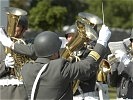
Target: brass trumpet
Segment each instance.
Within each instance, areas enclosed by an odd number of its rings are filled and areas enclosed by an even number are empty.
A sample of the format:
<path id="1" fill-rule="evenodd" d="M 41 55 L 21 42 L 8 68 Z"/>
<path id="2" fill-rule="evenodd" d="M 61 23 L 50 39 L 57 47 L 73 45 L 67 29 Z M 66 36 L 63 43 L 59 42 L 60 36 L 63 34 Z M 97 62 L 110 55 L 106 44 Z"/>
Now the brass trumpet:
<path id="1" fill-rule="evenodd" d="M 109 60 L 103 59 L 102 60 L 99 65 L 99 69 L 97 75 L 97 81 L 102 82 L 106 82 L 106 79 L 107 75 L 111 70 L 111 65 L 116 62 L 117 58 L 116 59 L 115 55 L 112 55 L 112 56 L 107 59 Z"/>

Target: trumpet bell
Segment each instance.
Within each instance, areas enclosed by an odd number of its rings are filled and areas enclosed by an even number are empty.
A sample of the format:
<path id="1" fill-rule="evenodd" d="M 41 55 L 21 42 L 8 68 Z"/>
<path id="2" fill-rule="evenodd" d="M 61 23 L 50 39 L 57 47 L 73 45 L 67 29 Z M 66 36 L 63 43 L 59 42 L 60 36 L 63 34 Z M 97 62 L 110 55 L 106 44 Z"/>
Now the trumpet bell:
<path id="1" fill-rule="evenodd" d="M 101 71 L 99 71 L 97 75 L 97 81 L 100 82 L 106 82 L 106 74 Z"/>
<path id="2" fill-rule="evenodd" d="M 85 35 L 86 33 L 86 38 L 88 38 L 93 41 L 97 40 L 98 38 L 98 36 L 95 30 L 87 23 L 86 24 L 86 20 L 81 19 L 83 18 L 78 18 L 76 22 L 77 24 L 76 23 L 77 26 L 76 27 L 81 30 L 84 31 Z"/>
<path id="3" fill-rule="evenodd" d="M 102 59 L 102 60 L 99 65 L 99 69 L 97 75 L 97 81 L 102 82 L 106 82 L 107 73 L 109 73 L 111 69 L 111 67 L 109 63 L 106 59 Z"/>
<path id="4" fill-rule="evenodd" d="M 108 61 L 106 59 L 102 59 L 102 60 L 99 65 L 100 68 L 104 68 L 102 67 L 109 69 L 110 69 L 110 65 Z"/>
<path id="5" fill-rule="evenodd" d="M 97 34 L 95 30 L 94 32 L 94 29 L 89 26 L 91 25 L 86 24 L 85 26 L 87 37 L 88 38 L 93 41 L 96 41 L 98 39 L 98 35 Z"/>

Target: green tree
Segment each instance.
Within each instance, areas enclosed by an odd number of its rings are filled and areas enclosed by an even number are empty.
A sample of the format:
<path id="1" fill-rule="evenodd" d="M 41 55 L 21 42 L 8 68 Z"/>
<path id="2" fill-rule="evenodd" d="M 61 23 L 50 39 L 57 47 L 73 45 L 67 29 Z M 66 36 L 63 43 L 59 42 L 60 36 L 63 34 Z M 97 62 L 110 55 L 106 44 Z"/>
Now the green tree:
<path id="1" fill-rule="evenodd" d="M 23 9 L 27 11 L 28 11 L 30 4 L 31 3 L 27 1 L 29 0 L 20 0 L 22 1 L 18 0 L 8 0 L 10 1 L 10 5 L 11 7 L 15 7 Z"/>
<path id="2" fill-rule="evenodd" d="M 32 0 L 30 6 L 27 6 L 28 2 L 28 0 L 22 0 L 20 3 L 20 0 L 10 0 L 11 4 L 11 6 L 20 7 L 18 8 L 26 9 L 29 14 L 29 21 L 30 27 L 35 29 L 38 30 L 61 30 L 64 25 L 70 25 L 74 23 L 79 12 L 88 12 L 94 14 L 98 16 L 102 19 L 102 1 L 104 1 L 104 12 L 105 18 L 104 16 L 105 24 L 111 27 L 115 27 L 119 28 L 130 29 L 133 27 L 133 0 Z M 25 8 L 26 7 L 28 8 Z"/>
<path id="3" fill-rule="evenodd" d="M 104 10 L 105 20 L 105 24 L 106 24 L 112 27 L 116 27 L 121 28 L 128 29 L 133 27 L 133 2 L 132 0 L 93 0 L 93 3 L 92 0 L 86 0 L 86 1 L 89 5 L 88 9 L 85 11 L 90 12 L 97 15 L 102 18 L 102 1 L 103 1 L 104 7 L 103 6 Z"/>
<path id="4" fill-rule="evenodd" d="M 30 13 L 29 19 L 30 23 L 30 25 L 31 27 L 37 30 L 61 30 L 63 24 L 63 20 L 65 19 L 64 17 L 67 12 L 66 8 L 65 7 L 57 6 L 53 6 L 51 5 L 51 1 L 49 0 L 43 0 L 39 2 L 38 3 L 38 4 L 30 10 L 29 14 Z"/>
<path id="5" fill-rule="evenodd" d="M 79 12 L 87 8 L 87 5 L 83 2 L 82 2 L 79 0 L 40 0 L 42 1 L 38 0 L 35 0 L 35 2 L 32 2 L 32 10 L 31 8 L 29 17 L 30 23 L 30 25 L 31 27 L 36 29 L 37 30 L 49 30 L 47 29 L 53 30 L 57 30 L 61 31 L 63 26 L 66 25 L 71 25 L 75 22 L 76 18 L 76 17 L 78 13 Z"/>

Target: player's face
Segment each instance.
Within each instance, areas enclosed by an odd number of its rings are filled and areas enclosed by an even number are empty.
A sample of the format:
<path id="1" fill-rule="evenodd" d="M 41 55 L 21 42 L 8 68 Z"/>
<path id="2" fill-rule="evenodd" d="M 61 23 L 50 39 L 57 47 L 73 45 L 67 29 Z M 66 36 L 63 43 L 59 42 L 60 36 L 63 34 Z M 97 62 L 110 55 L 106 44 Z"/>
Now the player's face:
<path id="1" fill-rule="evenodd" d="M 67 37 L 68 43 L 71 39 L 72 41 L 72 39 L 74 36 L 74 34 L 73 33 L 69 33 Z"/>
<path id="2" fill-rule="evenodd" d="M 24 31 L 22 27 L 21 26 L 17 26 L 15 32 L 14 37 L 19 38 L 21 38 L 23 35 Z"/>

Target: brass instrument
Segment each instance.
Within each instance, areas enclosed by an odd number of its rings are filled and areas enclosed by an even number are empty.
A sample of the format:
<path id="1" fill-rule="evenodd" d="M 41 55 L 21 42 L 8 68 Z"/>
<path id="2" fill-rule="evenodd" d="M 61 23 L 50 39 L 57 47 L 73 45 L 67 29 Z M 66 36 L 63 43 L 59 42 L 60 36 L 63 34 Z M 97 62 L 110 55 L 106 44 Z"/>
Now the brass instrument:
<path id="1" fill-rule="evenodd" d="M 21 39 L 15 38 L 14 36 L 16 27 L 18 23 L 21 16 L 23 15 L 27 15 L 27 12 L 21 9 L 12 7 L 6 7 L 4 8 L 7 15 L 7 22 L 8 20 L 7 24 L 7 28 L 6 31 L 8 36 L 11 37 L 12 41 L 14 42 L 18 42 L 18 41 L 24 44 L 26 43 Z M 7 47 L 5 52 L 7 53 L 11 53 L 11 54 L 13 57 L 15 61 L 15 63 L 14 68 L 10 69 L 11 76 L 12 75 L 14 75 L 17 79 L 22 80 L 22 77 L 20 71 L 24 63 L 30 59 L 24 55 L 18 54 L 14 52 L 9 48 L 8 49 Z"/>
<path id="2" fill-rule="evenodd" d="M 83 19 L 78 18 L 76 21 L 77 34 L 76 37 L 71 40 L 66 46 L 64 50 L 61 55 L 62 57 L 69 60 L 69 61 L 73 60 L 71 59 L 75 57 L 74 56 L 73 52 L 77 50 L 81 50 L 79 49 L 82 48 L 84 46 L 85 42 L 87 42 L 89 38 L 90 42 L 92 40 L 97 40 L 97 36 L 98 37 L 96 32 L 89 26 L 91 25 L 89 25 L 82 20 Z M 79 80 L 75 80 L 73 83 L 73 88 L 72 86 L 73 90 L 73 94 L 75 93 L 78 87 L 80 81 Z"/>
<path id="3" fill-rule="evenodd" d="M 117 61 L 117 57 L 116 59 L 115 55 L 111 54 L 113 55 L 107 59 L 109 60 L 103 59 L 102 60 L 99 65 L 99 69 L 97 75 L 97 81 L 102 82 L 106 82 L 106 79 L 107 75 L 111 70 L 111 65 L 116 62 L 114 61 Z"/>
<path id="4" fill-rule="evenodd" d="M 76 34 L 75 38 L 72 39 L 66 46 L 64 50 L 61 55 L 63 57 L 66 59 L 69 59 L 72 55 L 73 57 L 73 51 L 74 51 L 78 50 L 84 46 L 84 44 L 87 44 L 85 42 L 89 41 L 87 40 L 90 39 L 90 41 L 93 40 L 97 40 L 98 37 L 96 31 L 95 33 L 94 29 L 91 28 L 90 25 L 86 24 L 85 22 L 80 19 L 77 19 L 76 21 L 77 35 Z"/>
<path id="5" fill-rule="evenodd" d="M 5 11 L 7 15 L 7 22 L 8 20 L 7 25 L 7 30 L 8 36 L 13 37 L 15 33 L 15 30 L 21 16 L 23 15 L 27 15 L 27 12 L 21 9 L 12 7 L 4 7 Z"/>

